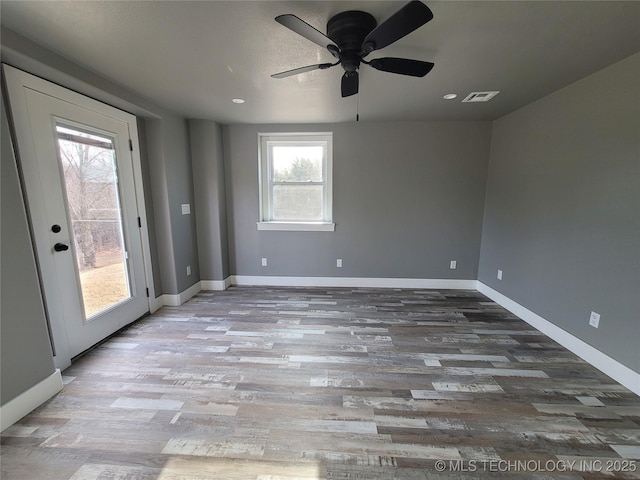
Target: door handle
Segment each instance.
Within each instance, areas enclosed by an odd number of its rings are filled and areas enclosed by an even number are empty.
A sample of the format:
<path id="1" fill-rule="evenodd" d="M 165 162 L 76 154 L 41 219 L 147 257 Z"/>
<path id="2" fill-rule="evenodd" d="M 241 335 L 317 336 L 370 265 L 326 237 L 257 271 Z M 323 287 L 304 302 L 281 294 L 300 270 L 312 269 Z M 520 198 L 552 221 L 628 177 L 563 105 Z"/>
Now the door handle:
<path id="1" fill-rule="evenodd" d="M 60 252 L 65 251 L 69 249 L 69 246 L 65 244 L 61 243 L 56 243 L 53 248 L 56 252 Z"/>

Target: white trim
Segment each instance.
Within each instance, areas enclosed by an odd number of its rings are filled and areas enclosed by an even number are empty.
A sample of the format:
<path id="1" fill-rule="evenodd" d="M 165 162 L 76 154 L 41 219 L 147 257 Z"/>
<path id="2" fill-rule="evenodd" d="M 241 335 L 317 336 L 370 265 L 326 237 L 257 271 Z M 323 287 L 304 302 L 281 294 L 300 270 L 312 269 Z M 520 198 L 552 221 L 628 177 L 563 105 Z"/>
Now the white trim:
<path id="1" fill-rule="evenodd" d="M 412 288 L 445 289 L 475 290 L 477 281 L 473 280 L 435 279 L 391 278 L 342 277 L 305 277 L 283 276 L 253 276 L 231 275 L 231 285 L 276 286 L 302 286 L 372 288 Z"/>
<path id="2" fill-rule="evenodd" d="M 149 301 L 150 314 L 153 314 L 165 305 L 163 295 L 154 298 L 150 296 Z"/>
<path id="3" fill-rule="evenodd" d="M 12 425 L 51 398 L 63 389 L 63 384 L 60 370 L 56 369 L 52 374 L 0 407 L 0 431 L 3 431 Z"/>
<path id="4" fill-rule="evenodd" d="M 636 372 L 559 327 L 488 286 L 478 280 L 476 289 L 491 299 L 572 352 L 633 392 L 640 396 L 640 373 Z"/>
<path id="5" fill-rule="evenodd" d="M 200 280 L 194 284 L 186 289 L 182 292 L 178 294 L 166 294 L 162 295 L 163 305 L 170 306 L 180 306 L 202 290 Z"/>
<path id="6" fill-rule="evenodd" d="M 151 314 L 156 303 L 151 301 L 155 298 L 155 288 L 154 286 L 149 233 L 144 194 L 144 187 L 139 146 L 139 137 L 137 127 L 137 123 L 134 117 L 128 124 L 130 131 L 130 141 L 136 143 L 132 146 L 131 153 L 134 177 L 134 187 L 136 199 L 137 212 L 139 221 L 139 233 L 141 242 L 146 288 L 149 296 L 148 307 Z M 130 234 L 135 235 L 132 231 Z"/>
<path id="7" fill-rule="evenodd" d="M 325 225 L 330 226 L 333 218 L 332 209 L 333 175 L 332 171 L 333 149 L 333 132 L 282 132 L 266 133 L 258 132 L 258 138 L 259 208 L 261 222 L 258 223 L 258 230 L 272 230 L 305 231 L 310 230 L 333 231 L 334 228 L 319 228 L 315 225 Z M 274 221 L 275 225 L 271 228 L 261 228 L 261 223 L 271 223 L 274 216 L 273 211 L 274 204 L 273 191 L 274 184 L 273 171 L 272 146 L 276 144 L 294 144 L 321 145 L 323 149 L 323 159 L 322 163 L 323 177 L 322 182 L 313 182 L 309 185 L 322 185 L 323 192 L 322 219 L 318 222 L 310 222 L 282 221 Z M 314 225 L 310 228 L 294 228 L 297 223 Z M 288 224 L 292 225 L 285 229 Z"/>
<path id="8" fill-rule="evenodd" d="M 335 223 L 325 222 L 283 222 L 266 221 L 262 222 L 257 222 L 257 229 L 264 231 L 335 231 Z"/>
<path id="9" fill-rule="evenodd" d="M 308 137 L 310 139 L 315 141 L 318 137 L 325 136 L 332 136 L 334 132 L 330 131 L 321 132 L 311 131 L 302 131 L 300 132 L 258 132 L 259 137 L 280 137 L 286 140 L 287 137 L 293 137 L 304 140 L 304 137 Z"/>
<path id="10" fill-rule="evenodd" d="M 222 280 L 201 280 L 201 286 L 202 290 L 215 291 L 223 291 L 227 289 L 232 285 L 231 281 L 231 277 L 227 277 L 226 279 Z"/>

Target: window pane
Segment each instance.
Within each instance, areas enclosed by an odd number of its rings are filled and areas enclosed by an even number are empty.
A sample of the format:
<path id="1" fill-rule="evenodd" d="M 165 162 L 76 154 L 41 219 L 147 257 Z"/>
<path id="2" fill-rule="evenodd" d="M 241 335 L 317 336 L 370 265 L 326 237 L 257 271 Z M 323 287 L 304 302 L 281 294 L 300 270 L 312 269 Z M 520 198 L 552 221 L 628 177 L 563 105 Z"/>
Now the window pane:
<path id="1" fill-rule="evenodd" d="M 61 126 L 57 126 L 59 156 L 62 166 L 66 194 L 74 238 L 74 243 L 85 315 L 88 320 L 101 312 L 131 297 L 130 284 L 127 270 L 116 166 L 115 152 L 112 139 L 89 134 Z"/>
<path id="2" fill-rule="evenodd" d="M 322 170 L 323 152 L 324 148 L 320 145 L 276 145 L 272 147 L 272 156 L 273 180 L 277 182 L 289 181 L 302 182 L 309 181 L 320 182 L 323 180 Z"/>
<path id="3" fill-rule="evenodd" d="M 323 189 L 323 185 L 273 185 L 273 220 L 280 221 L 322 221 Z"/>

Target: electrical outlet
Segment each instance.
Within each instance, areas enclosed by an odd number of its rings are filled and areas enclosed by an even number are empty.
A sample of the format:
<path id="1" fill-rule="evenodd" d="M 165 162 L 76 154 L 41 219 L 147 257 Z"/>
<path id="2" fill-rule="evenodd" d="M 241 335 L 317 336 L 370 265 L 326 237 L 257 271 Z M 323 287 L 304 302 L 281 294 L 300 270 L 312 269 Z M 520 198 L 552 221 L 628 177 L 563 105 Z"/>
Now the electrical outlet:
<path id="1" fill-rule="evenodd" d="M 597 313 L 592 311 L 591 312 L 589 321 L 589 325 L 595 328 L 599 328 L 600 314 Z"/>
<path id="2" fill-rule="evenodd" d="M 187 215 L 191 213 L 190 208 L 190 204 L 181 204 L 181 211 L 183 215 Z"/>
<path id="3" fill-rule="evenodd" d="M 268 266 L 267 265 L 267 258 L 262 258 L 261 261 L 261 265 L 264 267 Z"/>
<path id="4" fill-rule="evenodd" d="M 337 259 L 336 263 L 336 267 L 338 268 L 342 268 L 343 264 L 342 259 Z"/>
<path id="5" fill-rule="evenodd" d="M 455 260 L 451 260 L 450 263 L 450 269 L 452 269 L 452 270 L 457 268 L 457 261 Z"/>
<path id="6" fill-rule="evenodd" d="M 497 278 L 498 280 L 502 280 L 503 274 L 502 270 L 498 269 L 497 272 Z"/>
<path id="7" fill-rule="evenodd" d="M 190 276 L 191 274 L 191 267 L 189 266 L 186 267 L 186 272 L 187 276 Z"/>

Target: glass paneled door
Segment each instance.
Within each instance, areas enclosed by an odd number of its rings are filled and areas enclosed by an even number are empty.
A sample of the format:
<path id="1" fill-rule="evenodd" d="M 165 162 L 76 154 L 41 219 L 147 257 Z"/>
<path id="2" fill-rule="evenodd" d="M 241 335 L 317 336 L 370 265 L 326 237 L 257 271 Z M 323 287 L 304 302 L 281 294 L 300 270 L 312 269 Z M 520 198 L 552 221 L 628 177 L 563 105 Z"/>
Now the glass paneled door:
<path id="1" fill-rule="evenodd" d="M 139 157 L 135 156 L 132 145 L 137 142 L 136 117 L 15 69 L 4 66 L 15 134 L 47 311 L 51 327 L 58 369 L 65 367 L 72 358 L 148 312 L 147 281 L 148 266 L 145 261 L 145 246 L 140 212 L 144 210 Z"/>

